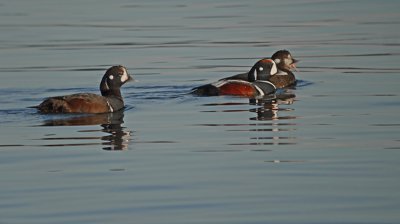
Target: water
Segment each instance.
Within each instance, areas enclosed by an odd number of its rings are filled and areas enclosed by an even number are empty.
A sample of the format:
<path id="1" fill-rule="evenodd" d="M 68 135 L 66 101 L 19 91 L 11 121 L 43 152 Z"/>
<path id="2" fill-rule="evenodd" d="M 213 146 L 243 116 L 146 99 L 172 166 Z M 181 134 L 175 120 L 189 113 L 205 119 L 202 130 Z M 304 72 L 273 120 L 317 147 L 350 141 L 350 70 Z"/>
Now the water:
<path id="1" fill-rule="evenodd" d="M 0 78 L 0 180 L 0 223 L 276 223 L 398 223 L 400 219 L 399 171 L 400 141 L 399 105 L 400 57 L 398 1 L 325 1 L 309 0 L 272 2 L 260 1 L 105 1 L 3 1 L 0 5 Z M 191 88 L 248 70 L 256 60 L 285 47 L 300 61 L 296 74 L 300 85 L 286 93 L 295 97 L 261 103 L 235 97 L 196 97 L 189 94 Z M 124 64 L 139 82 L 125 84 L 122 90 L 127 106 L 123 113 L 91 116 L 41 115 L 28 106 L 38 105 L 44 97 L 80 92 L 98 92 L 98 85 L 104 71 L 113 64 Z"/>

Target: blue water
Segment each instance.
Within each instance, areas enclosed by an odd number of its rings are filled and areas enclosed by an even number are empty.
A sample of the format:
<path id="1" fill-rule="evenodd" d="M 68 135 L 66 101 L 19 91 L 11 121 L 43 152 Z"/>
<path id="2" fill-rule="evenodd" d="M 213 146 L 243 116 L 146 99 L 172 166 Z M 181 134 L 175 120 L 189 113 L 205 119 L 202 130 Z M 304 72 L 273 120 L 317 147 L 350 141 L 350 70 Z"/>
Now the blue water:
<path id="1" fill-rule="evenodd" d="M 309 0 L 268 2 L 264 1 L 75 1 L 16 1 L 3 1 L 0 5 L 0 223 L 176 223 L 230 223 L 246 224 L 267 223 L 396 223 L 400 221 L 399 166 L 400 150 L 400 88 L 400 41 L 400 1 L 327 1 Z M 283 92 L 288 98 L 251 103 L 244 97 L 197 97 L 188 93 L 194 87 L 249 70 L 257 59 L 270 56 L 278 49 L 289 49 L 295 58 L 300 60 L 296 74 L 299 81 L 298 87 Z M 73 116 L 69 115 L 43 115 L 28 107 L 39 104 L 45 97 L 81 92 L 98 93 L 98 85 L 106 69 L 115 64 L 124 64 L 137 81 L 125 85 L 122 90 L 127 108 L 123 112 L 110 115 Z"/>

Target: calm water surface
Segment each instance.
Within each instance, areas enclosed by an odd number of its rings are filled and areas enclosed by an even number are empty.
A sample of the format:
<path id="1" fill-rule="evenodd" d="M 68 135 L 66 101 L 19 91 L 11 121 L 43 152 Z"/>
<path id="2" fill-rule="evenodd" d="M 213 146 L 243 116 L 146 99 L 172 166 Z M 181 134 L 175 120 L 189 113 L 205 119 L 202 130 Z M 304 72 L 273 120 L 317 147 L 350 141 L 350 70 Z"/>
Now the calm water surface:
<path id="1" fill-rule="evenodd" d="M 0 3 L 0 215 L 0 223 L 183 223 L 239 223 L 400 223 L 400 189 L 400 126 L 400 41 L 400 1 L 327 1 L 309 0 L 272 2 L 264 1 L 77 1 L 21 0 Z M 198 97 L 188 94 L 192 88 L 231 75 L 247 71 L 257 59 L 269 56 L 278 49 L 289 49 L 300 62 L 296 74 L 300 81 L 296 88 L 279 92 L 283 97 L 255 102 L 245 98 L 229 97 Z M 122 91 L 127 105 L 126 111 L 109 115 L 41 115 L 28 106 L 38 105 L 44 97 L 80 92 L 98 92 L 98 84 L 105 70 L 113 64 L 125 64 L 138 81 L 124 86 Z"/>

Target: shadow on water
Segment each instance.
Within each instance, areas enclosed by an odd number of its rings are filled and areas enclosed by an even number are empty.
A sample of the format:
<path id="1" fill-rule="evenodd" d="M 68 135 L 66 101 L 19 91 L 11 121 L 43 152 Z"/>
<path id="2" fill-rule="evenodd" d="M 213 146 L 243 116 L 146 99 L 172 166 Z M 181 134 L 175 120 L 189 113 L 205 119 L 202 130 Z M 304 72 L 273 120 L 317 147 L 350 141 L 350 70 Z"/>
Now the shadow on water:
<path id="1" fill-rule="evenodd" d="M 106 133 L 107 135 L 99 137 L 48 137 L 42 138 L 39 140 L 74 140 L 72 141 L 81 140 L 85 140 L 98 139 L 102 141 L 101 143 L 88 143 L 58 144 L 44 145 L 47 146 L 68 146 L 99 145 L 97 144 L 103 145 L 103 150 L 127 150 L 131 137 L 132 131 L 128 130 L 122 126 L 123 123 L 124 111 L 122 110 L 117 112 L 104 114 L 90 114 L 75 116 L 66 115 L 61 118 L 49 119 L 45 121 L 41 126 L 85 126 L 100 125 L 101 129 L 87 130 L 82 130 L 79 132 L 98 132 L 100 131 Z"/>

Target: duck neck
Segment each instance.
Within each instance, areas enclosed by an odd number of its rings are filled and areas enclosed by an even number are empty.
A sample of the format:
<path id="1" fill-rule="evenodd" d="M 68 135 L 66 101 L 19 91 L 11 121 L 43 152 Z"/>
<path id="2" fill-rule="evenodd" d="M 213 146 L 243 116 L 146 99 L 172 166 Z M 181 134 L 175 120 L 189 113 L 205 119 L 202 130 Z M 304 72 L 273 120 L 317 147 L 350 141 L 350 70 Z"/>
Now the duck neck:
<path id="1" fill-rule="evenodd" d="M 281 72 L 287 72 L 291 70 L 286 66 L 284 65 L 286 64 L 277 64 L 278 73 Z"/>
<path id="2" fill-rule="evenodd" d="M 113 97 L 121 100 L 122 102 L 122 97 L 120 89 L 107 89 L 109 90 L 101 91 L 102 96 L 107 97 Z"/>
<path id="3" fill-rule="evenodd" d="M 278 68 L 278 72 L 274 75 L 285 75 L 294 76 L 294 74 L 290 71 L 292 70 L 282 67 L 280 68 Z"/>
<path id="4" fill-rule="evenodd" d="M 117 111 L 123 108 L 124 106 L 124 102 L 121 93 L 119 89 L 115 90 L 112 90 L 102 91 L 102 96 L 105 97 L 107 102 L 111 109 L 111 112 Z"/>

